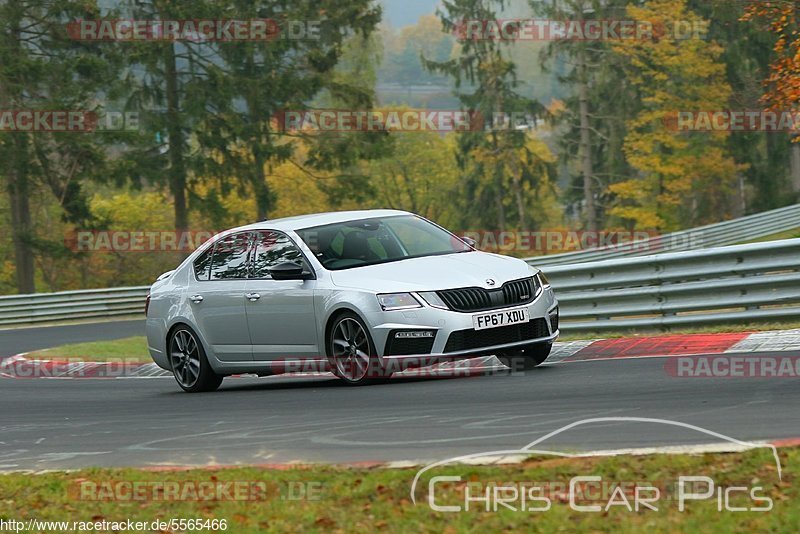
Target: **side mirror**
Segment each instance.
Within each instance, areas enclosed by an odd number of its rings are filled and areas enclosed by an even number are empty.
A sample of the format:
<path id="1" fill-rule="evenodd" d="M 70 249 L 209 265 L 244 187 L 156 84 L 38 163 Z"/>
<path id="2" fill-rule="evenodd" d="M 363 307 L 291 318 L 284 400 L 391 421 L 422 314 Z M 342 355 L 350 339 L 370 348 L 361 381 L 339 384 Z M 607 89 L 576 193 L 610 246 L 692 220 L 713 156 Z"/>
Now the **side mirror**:
<path id="1" fill-rule="evenodd" d="M 463 236 L 459 237 L 463 242 L 469 246 L 474 249 L 477 249 L 477 242 L 473 239 L 469 237 Z"/>
<path id="2" fill-rule="evenodd" d="M 280 263 L 269 269 L 269 273 L 274 280 L 304 280 L 308 278 L 308 273 L 305 273 L 302 265 L 298 263 L 288 261 Z"/>

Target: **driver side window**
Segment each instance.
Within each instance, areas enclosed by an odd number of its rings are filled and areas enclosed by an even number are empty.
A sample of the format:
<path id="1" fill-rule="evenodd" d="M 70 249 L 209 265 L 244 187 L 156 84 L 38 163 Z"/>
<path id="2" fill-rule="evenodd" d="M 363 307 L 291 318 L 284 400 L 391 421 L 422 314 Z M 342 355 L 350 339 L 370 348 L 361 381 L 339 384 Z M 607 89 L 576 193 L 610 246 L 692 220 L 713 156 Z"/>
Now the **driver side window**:
<path id="1" fill-rule="evenodd" d="M 252 278 L 257 279 L 270 279 L 269 269 L 283 262 L 293 262 L 301 265 L 305 265 L 304 259 L 302 253 L 286 235 L 279 232 L 269 231 L 260 231 L 255 234 L 253 270 Z"/>

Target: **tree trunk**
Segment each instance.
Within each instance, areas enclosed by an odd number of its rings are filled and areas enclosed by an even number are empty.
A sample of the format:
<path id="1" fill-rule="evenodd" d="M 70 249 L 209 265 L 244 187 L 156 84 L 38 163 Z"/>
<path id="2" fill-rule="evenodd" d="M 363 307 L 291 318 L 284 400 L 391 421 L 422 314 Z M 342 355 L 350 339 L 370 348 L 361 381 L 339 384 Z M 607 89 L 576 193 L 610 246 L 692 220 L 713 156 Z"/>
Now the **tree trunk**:
<path id="1" fill-rule="evenodd" d="M 497 211 L 497 225 L 499 231 L 505 231 L 506 227 L 506 223 L 505 208 L 503 203 L 504 197 L 504 191 L 501 171 L 495 170 L 496 175 L 495 182 L 496 188 L 495 195 L 495 199 Z"/>
<path id="2" fill-rule="evenodd" d="M 35 293 L 35 268 L 32 244 L 33 232 L 29 200 L 30 190 L 29 186 L 28 135 L 20 132 L 10 134 L 8 158 L 5 162 L 7 185 L 7 191 L 11 216 L 11 234 L 14 251 L 15 273 L 17 289 L 20 294 Z M 11 57 L 20 57 L 22 53 L 20 35 L 20 18 L 21 8 L 17 3 L 12 11 L 17 17 L 9 25 L 11 30 L 7 43 L 0 43 L 12 49 L 8 52 Z M 5 88 L 0 82 L 0 105 L 4 110 L 20 106 L 20 90 L 17 84 Z"/>
<path id="3" fill-rule="evenodd" d="M 257 220 L 260 221 L 268 219 L 271 209 L 271 195 L 264 171 L 265 161 L 260 149 L 254 147 L 253 152 L 254 159 L 253 178 L 253 185 L 257 214 Z"/>
<path id="4" fill-rule="evenodd" d="M 579 100 L 580 130 L 580 155 L 583 180 L 583 187 L 586 229 L 593 232 L 597 230 L 597 216 L 594 198 L 593 167 L 590 122 L 589 95 L 586 50 L 581 46 L 577 55 L 577 66 L 579 79 L 577 88 Z"/>
<path id="5" fill-rule="evenodd" d="M 26 157 L 27 151 L 27 135 L 18 132 L 14 137 L 14 153 L 9 161 L 8 182 L 8 192 L 11 215 L 12 233 L 12 239 L 14 248 L 17 291 L 21 294 L 35 293 L 35 270 L 33 252 L 31 244 L 33 233 L 29 201 L 29 186 Z"/>
<path id="6" fill-rule="evenodd" d="M 513 158 L 509 158 L 509 165 L 512 176 L 512 182 L 518 217 L 517 228 L 522 231 L 529 230 L 525 210 L 525 205 L 522 182 L 522 175 L 523 171 L 522 166 L 519 161 L 514 161 Z"/>
<path id="7" fill-rule="evenodd" d="M 184 157 L 184 145 L 183 132 L 180 117 L 180 101 L 176 61 L 173 43 L 166 43 L 164 47 L 164 56 L 166 91 L 167 109 L 166 113 L 167 121 L 167 130 L 169 138 L 169 187 L 174 200 L 174 208 L 175 230 L 180 231 L 188 230 L 188 215 L 186 199 L 186 173 Z"/>
<path id="8" fill-rule="evenodd" d="M 792 192 L 796 195 L 800 194 L 800 138 L 797 138 L 791 147 L 791 180 Z"/>

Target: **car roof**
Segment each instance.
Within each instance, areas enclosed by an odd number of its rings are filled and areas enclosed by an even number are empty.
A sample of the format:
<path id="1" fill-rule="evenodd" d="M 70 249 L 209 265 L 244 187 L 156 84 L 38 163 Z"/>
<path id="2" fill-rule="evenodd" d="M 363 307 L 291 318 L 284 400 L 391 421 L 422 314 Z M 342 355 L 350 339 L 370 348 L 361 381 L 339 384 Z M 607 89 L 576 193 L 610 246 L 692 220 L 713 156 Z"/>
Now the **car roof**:
<path id="1" fill-rule="evenodd" d="M 332 212 L 302 215 L 267 220 L 232 229 L 225 233 L 248 230 L 269 229 L 284 231 L 295 231 L 307 228 L 324 225 L 370 218 L 386 217 L 402 215 L 413 215 L 407 211 L 388 209 L 376 209 L 374 210 L 359 210 Z"/>

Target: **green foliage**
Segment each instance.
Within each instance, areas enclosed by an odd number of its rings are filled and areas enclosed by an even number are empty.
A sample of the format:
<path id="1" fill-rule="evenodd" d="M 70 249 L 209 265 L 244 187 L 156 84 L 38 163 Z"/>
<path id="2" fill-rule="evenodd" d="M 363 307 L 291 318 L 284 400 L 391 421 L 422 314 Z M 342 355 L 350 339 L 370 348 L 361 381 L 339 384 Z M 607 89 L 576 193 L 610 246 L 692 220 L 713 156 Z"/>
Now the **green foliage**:
<path id="1" fill-rule="evenodd" d="M 721 47 L 716 43 L 700 39 L 679 40 L 666 38 L 658 40 L 620 41 L 614 45 L 614 50 L 626 60 L 623 66 L 627 79 L 637 88 L 639 113 L 626 123 L 628 131 L 623 149 L 629 163 L 639 174 L 631 179 L 614 184 L 609 189 L 618 199 L 610 213 L 634 222 L 636 228 L 672 231 L 683 227 L 709 223 L 721 214 L 728 219 L 733 213 L 733 201 L 739 168 L 728 152 L 726 144 L 727 132 L 678 134 L 667 127 L 670 116 L 685 110 L 718 110 L 726 108 L 732 91 L 725 77 L 725 66 L 720 61 Z M 701 18 L 687 9 L 685 0 L 653 0 L 645 7 L 628 7 L 627 14 L 631 20 L 648 20 L 664 27 L 673 19 L 700 22 Z"/>
<path id="2" fill-rule="evenodd" d="M 548 167 L 539 165 L 543 160 L 528 146 L 528 135 L 525 130 L 494 124 L 494 118 L 501 114 L 510 117 L 528 117 L 532 119 L 543 114 L 544 109 L 540 104 L 521 95 L 517 90 L 516 66 L 511 60 L 504 44 L 498 40 L 466 39 L 461 41 L 457 56 L 445 61 L 424 59 L 425 66 L 432 71 L 448 75 L 453 81 L 462 109 L 483 118 L 487 127 L 485 131 L 476 129 L 458 135 L 457 159 L 461 182 L 456 197 L 460 202 L 461 226 L 491 230 L 503 230 L 516 227 L 526 229 L 528 222 L 529 192 L 537 189 L 543 181 L 549 180 Z M 452 34 L 466 20 L 498 20 L 497 13 L 506 6 L 505 0 L 454 0 L 443 2 L 443 8 L 438 13 L 444 30 Z M 506 202 L 509 197 L 515 198 L 515 207 L 508 210 Z"/>

